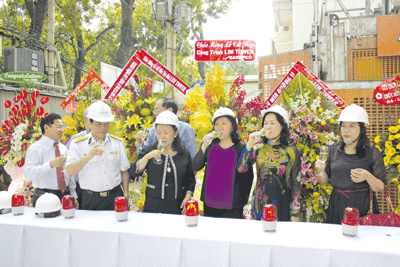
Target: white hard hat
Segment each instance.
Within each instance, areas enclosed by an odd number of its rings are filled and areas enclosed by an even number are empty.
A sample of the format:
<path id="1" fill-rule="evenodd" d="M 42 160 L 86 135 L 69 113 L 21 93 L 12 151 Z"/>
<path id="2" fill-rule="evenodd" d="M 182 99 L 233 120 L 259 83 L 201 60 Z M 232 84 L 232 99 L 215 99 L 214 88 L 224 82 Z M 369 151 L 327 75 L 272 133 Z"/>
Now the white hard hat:
<path id="1" fill-rule="evenodd" d="M 165 110 L 158 115 L 155 121 L 155 124 L 163 124 L 172 125 L 176 126 L 177 129 L 179 129 L 179 121 L 177 115 L 172 112 L 168 110 Z"/>
<path id="2" fill-rule="evenodd" d="M 368 114 L 367 113 L 363 108 L 355 104 L 351 104 L 351 105 L 346 107 L 341 113 L 339 117 L 338 121 L 355 122 L 361 122 L 365 124 L 365 126 L 369 126 Z"/>
<path id="3" fill-rule="evenodd" d="M 53 212 L 60 211 L 62 206 L 61 203 L 60 199 L 54 194 L 50 193 L 45 193 L 38 198 L 35 205 L 36 213 L 40 214 L 41 213 L 49 213 Z"/>
<path id="4" fill-rule="evenodd" d="M 12 198 L 13 193 L 6 191 L 1 191 L 0 194 L 0 209 L 6 209 L 11 208 Z"/>
<path id="5" fill-rule="evenodd" d="M 276 105 L 268 109 L 264 110 L 261 111 L 261 117 L 264 118 L 264 115 L 267 113 L 272 113 L 279 114 L 284 120 L 288 127 L 289 127 L 289 115 L 288 111 L 279 105 Z"/>
<path id="6" fill-rule="evenodd" d="M 234 113 L 231 109 L 224 107 L 220 107 L 214 114 L 212 119 L 212 123 L 214 124 L 217 118 L 224 116 L 229 116 L 235 119 L 237 123 L 237 119 Z"/>
<path id="7" fill-rule="evenodd" d="M 110 122 L 114 120 L 114 115 L 112 115 L 111 108 L 105 103 L 101 101 L 98 101 L 90 105 L 89 110 L 87 117 L 88 118 L 98 122 Z"/>

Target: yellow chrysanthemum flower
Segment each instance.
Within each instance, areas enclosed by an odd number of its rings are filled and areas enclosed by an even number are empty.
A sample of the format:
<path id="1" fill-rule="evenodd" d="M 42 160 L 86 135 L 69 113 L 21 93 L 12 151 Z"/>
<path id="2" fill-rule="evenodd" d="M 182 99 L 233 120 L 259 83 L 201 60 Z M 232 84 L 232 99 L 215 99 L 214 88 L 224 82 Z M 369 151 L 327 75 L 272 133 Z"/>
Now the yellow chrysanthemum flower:
<path id="1" fill-rule="evenodd" d="M 140 107 L 141 106 L 144 104 L 144 101 L 140 99 L 136 101 L 136 105 Z"/>
<path id="2" fill-rule="evenodd" d="M 331 118 L 330 121 L 330 123 L 334 124 L 335 123 L 336 123 L 335 119 Z"/>
<path id="3" fill-rule="evenodd" d="M 319 108 L 318 111 L 318 112 L 322 113 L 320 112 L 323 112 L 323 108 Z"/>
<path id="4" fill-rule="evenodd" d="M 382 152 L 382 148 L 381 150 L 380 146 L 376 145 L 378 146 L 374 146 L 381 152 Z"/>
<path id="5" fill-rule="evenodd" d="M 329 194 L 327 195 L 331 195 L 332 191 L 331 189 L 327 189 L 326 192 Z"/>
<path id="6" fill-rule="evenodd" d="M 227 102 L 226 100 L 225 104 L 228 108 L 230 104 L 228 101 Z"/>
<path id="7" fill-rule="evenodd" d="M 394 160 L 396 164 L 397 163 L 400 163 L 400 155 L 397 155 Z"/>
<path id="8" fill-rule="evenodd" d="M 374 142 L 377 143 L 381 142 L 380 135 L 378 135 L 374 138 Z"/>
<path id="9" fill-rule="evenodd" d="M 397 178 L 395 178 L 391 180 L 393 181 L 391 182 L 397 183 L 398 185 L 399 182 Z"/>
<path id="10" fill-rule="evenodd" d="M 389 142 L 390 141 L 396 140 L 395 139 L 394 135 L 389 135 L 388 138 Z"/>
<path id="11" fill-rule="evenodd" d="M 390 161 L 390 157 L 386 157 L 388 156 L 384 157 L 384 165 L 387 166 L 388 166 L 388 165 Z"/>
<path id="12" fill-rule="evenodd" d="M 395 126 L 390 126 L 388 129 L 389 132 L 393 133 L 397 133 L 397 127 Z"/>
<path id="13" fill-rule="evenodd" d="M 144 108 L 141 110 L 141 114 L 144 116 L 146 116 L 150 115 L 151 112 L 150 109 L 146 108 Z"/>
<path id="14" fill-rule="evenodd" d="M 387 141 L 385 144 L 385 147 L 388 148 L 392 147 L 392 142 L 391 141 Z"/>
<path id="15" fill-rule="evenodd" d="M 320 195 L 320 193 L 316 192 L 314 192 L 313 195 L 314 198 L 318 198 Z"/>
<path id="16" fill-rule="evenodd" d="M 321 125 L 326 125 L 326 121 L 324 120 L 322 120 L 321 123 Z"/>

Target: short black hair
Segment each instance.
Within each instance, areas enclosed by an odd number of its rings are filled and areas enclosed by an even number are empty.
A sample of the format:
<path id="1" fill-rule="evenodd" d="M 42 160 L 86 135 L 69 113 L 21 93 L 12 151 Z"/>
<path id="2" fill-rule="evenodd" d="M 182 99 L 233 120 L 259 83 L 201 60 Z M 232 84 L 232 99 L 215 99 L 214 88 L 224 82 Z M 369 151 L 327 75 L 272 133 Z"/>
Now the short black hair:
<path id="1" fill-rule="evenodd" d="M 41 120 L 40 125 L 42 133 L 43 134 L 45 134 L 45 131 L 44 126 L 46 125 L 50 126 L 53 125 L 54 121 L 55 120 L 59 119 L 62 120 L 61 116 L 59 114 L 55 113 L 50 113 Z"/>
<path id="2" fill-rule="evenodd" d="M 286 146 L 290 145 L 289 144 L 289 137 L 290 135 L 288 125 L 285 120 L 281 115 L 274 112 L 266 112 L 263 117 L 262 120 L 262 129 L 264 126 L 265 117 L 269 114 L 275 114 L 278 121 L 281 124 L 282 128 L 280 135 L 279 141 L 281 145 Z M 261 139 L 262 143 L 266 144 L 268 143 L 268 139 L 267 138 L 263 136 Z"/>
<path id="3" fill-rule="evenodd" d="M 174 99 L 169 97 L 164 97 L 163 99 L 162 97 L 163 104 L 162 102 L 162 107 L 163 107 L 168 110 L 168 108 L 172 108 L 172 112 L 175 114 L 177 114 L 178 110 L 178 106 Z"/>

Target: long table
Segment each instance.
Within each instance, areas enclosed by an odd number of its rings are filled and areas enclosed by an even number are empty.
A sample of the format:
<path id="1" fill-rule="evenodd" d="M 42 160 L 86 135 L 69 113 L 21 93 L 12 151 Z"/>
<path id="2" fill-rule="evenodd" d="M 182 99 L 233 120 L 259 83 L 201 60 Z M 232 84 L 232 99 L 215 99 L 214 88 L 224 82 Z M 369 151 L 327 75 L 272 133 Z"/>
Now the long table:
<path id="1" fill-rule="evenodd" d="M 25 214 L 16 216 L 11 213 L 0 215 L 0 266 L 219 266 L 381 266 L 400 266 L 400 228 L 388 227 L 359 226 L 358 236 L 350 237 L 342 234 L 340 225 L 294 222 L 278 222 L 276 232 L 263 232 L 260 221 L 208 218 L 200 216 L 198 226 L 186 226 L 182 215 L 152 214 L 129 212 L 129 220 L 123 222 L 117 221 L 113 211 L 87 211 L 77 210 L 75 217 L 67 219 L 62 216 L 54 218 L 41 218 L 35 215 L 33 208 L 25 208 Z"/>

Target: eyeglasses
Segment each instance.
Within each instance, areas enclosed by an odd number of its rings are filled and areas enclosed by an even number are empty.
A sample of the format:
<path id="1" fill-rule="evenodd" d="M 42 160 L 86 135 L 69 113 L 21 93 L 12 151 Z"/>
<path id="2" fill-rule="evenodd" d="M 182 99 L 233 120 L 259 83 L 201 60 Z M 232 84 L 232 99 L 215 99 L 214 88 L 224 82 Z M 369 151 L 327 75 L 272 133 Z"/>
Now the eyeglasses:
<path id="1" fill-rule="evenodd" d="M 59 125 L 55 127 L 57 130 L 63 130 L 65 127 L 61 125 Z M 50 125 L 48 126 L 52 127 L 55 125 Z"/>

